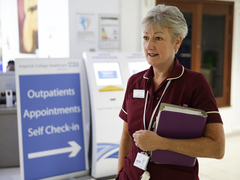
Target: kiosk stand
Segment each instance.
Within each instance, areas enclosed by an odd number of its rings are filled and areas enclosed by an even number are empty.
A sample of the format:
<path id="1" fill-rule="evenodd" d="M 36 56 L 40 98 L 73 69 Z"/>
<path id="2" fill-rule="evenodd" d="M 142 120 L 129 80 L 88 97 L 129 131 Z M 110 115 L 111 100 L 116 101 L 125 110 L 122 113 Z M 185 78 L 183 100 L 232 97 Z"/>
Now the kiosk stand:
<path id="1" fill-rule="evenodd" d="M 128 78 L 135 73 L 148 68 L 149 66 L 146 61 L 145 56 L 141 53 L 96 53 L 84 52 L 83 56 L 86 68 L 89 88 L 91 106 L 92 128 L 92 159 L 91 176 L 98 178 L 112 176 L 116 175 L 117 171 L 119 145 L 123 126 L 123 122 L 118 115 L 121 109 Z"/>

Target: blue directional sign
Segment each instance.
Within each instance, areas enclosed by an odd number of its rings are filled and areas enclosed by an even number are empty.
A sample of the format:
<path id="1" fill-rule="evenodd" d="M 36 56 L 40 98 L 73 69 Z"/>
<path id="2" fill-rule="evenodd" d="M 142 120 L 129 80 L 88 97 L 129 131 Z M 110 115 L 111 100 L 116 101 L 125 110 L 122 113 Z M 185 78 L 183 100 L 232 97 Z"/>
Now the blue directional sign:
<path id="1" fill-rule="evenodd" d="M 79 73 L 74 73 L 72 74 L 28 75 L 20 75 L 19 78 L 21 111 L 22 133 L 23 153 L 24 173 L 25 180 L 39 179 L 86 170 L 84 139 L 83 120 L 81 98 L 80 75 Z"/>

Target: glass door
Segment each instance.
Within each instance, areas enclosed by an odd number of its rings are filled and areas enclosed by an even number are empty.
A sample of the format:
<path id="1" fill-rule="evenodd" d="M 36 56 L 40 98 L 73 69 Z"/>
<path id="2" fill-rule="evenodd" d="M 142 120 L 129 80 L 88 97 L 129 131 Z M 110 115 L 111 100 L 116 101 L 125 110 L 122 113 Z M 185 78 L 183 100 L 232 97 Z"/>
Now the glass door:
<path id="1" fill-rule="evenodd" d="M 191 69 L 191 51 L 192 29 L 192 13 L 183 13 L 185 18 L 187 22 L 188 28 L 188 33 L 179 49 L 177 55 L 176 53 L 176 57 L 182 65 L 186 68 Z"/>
<path id="2" fill-rule="evenodd" d="M 215 97 L 221 97 L 223 92 L 222 90 L 223 88 L 223 71 L 224 49 L 224 42 L 225 20 L 225 15 L 203 14 L 202 17 L 202 45 L 201 50 L 202 54 L 201 63 L 201 73 L 205 76 L 209 83 L 212 88 Z"/>
<path id="3" fill-rule="evenodd" d="M 187 22 L 189 30 L 187 37 L 183 41 L 181 46 L 176 56 L 181 64 L 185 67 L 194 71 L 201 72 L 207 79 L 211 87 L 219 107 L 224 106 L 230 106 L 230 95 L 231 73 L 231 59 L 233 27 L 233 12 L 234 4 L 233 2 L 213 1 L 209 1 L 199 0 L 197 3 L 189 0 L 165 0 L 164 2 L 161 0 L 156 0 L 156 4 L 160 4 L 163 3 L 167 5 L 172 5 L 178 7 L 183 14 Z"/>

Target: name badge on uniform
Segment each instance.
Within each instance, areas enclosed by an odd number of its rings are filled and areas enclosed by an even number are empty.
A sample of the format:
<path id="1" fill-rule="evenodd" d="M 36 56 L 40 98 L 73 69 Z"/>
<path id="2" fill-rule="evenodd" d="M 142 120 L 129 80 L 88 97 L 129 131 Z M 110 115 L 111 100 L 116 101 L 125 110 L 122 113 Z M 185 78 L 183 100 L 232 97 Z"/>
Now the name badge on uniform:
<path id="1" fill-rule="evenodd" d="M 134 163 L 134 167 L 135 166 L 145 171 L 148 164 L 149 158 L 150 158 L 147 154 L 143 153 L 138 153 Z"/>
<path id="2" fill-rule="evenodd" d="M 145 90 L 138 89 L 134 89 L 133 94 L 133 98 L 145 98 Z"/>

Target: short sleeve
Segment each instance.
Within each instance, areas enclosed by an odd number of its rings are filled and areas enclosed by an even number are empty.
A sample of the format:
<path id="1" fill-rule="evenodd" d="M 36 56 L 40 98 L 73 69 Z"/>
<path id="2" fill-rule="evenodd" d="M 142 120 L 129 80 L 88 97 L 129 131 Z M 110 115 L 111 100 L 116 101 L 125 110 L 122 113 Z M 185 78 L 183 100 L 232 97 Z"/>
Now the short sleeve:
<path id="1" fill-rule="evenodd" d="M 204 76 L 200 73 L 194 78 L 193 84 L 192 93 L 191 91 L 193 106 L 196 108 L 201 109 L 207 112 L 208 116 L 207 123 L 223 123 L 220 115 L 218 109 L 216 101 L 211 88 L 208 82 Z"/>
<path id="2" fill-rule="evenodd" d="M 127 109 L 128 95 L 130 87 L 131 82 L 130 84 L 131 79 L 130 77 L 127 84 L 127 88 L 126 89 L 124 98 L 121 110 L 120 109 L 119 117 L 125 121 L 126 123 L 127 121 Z"/>

